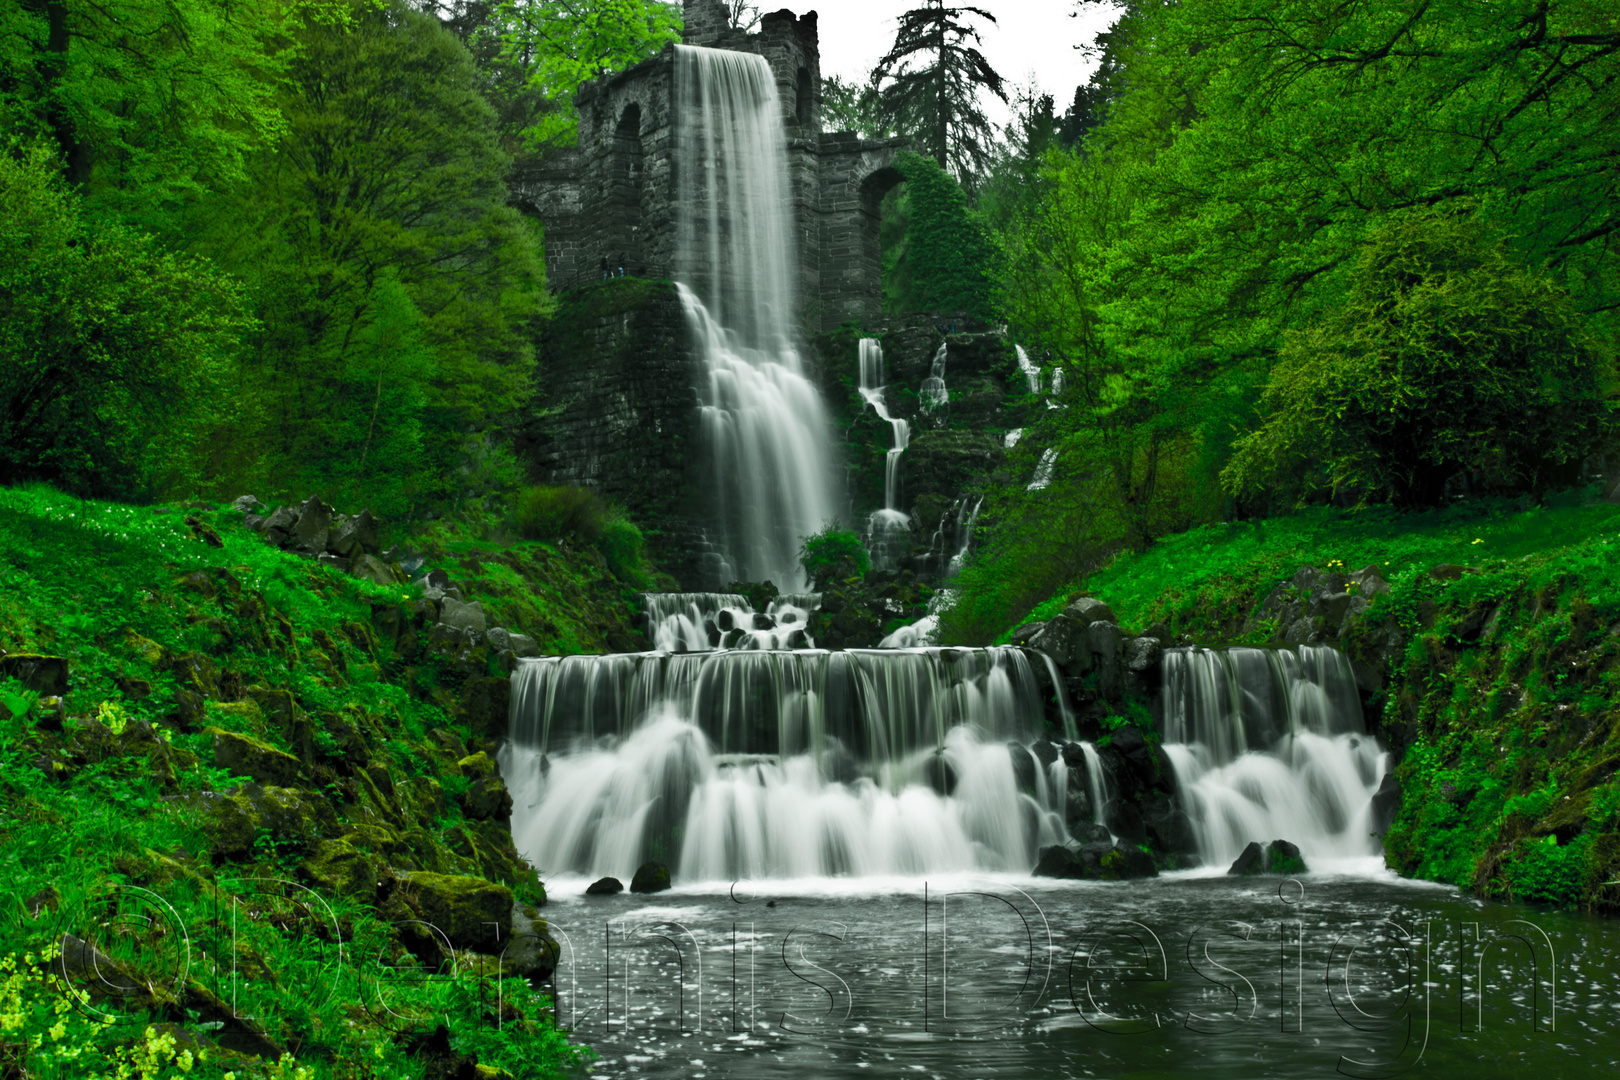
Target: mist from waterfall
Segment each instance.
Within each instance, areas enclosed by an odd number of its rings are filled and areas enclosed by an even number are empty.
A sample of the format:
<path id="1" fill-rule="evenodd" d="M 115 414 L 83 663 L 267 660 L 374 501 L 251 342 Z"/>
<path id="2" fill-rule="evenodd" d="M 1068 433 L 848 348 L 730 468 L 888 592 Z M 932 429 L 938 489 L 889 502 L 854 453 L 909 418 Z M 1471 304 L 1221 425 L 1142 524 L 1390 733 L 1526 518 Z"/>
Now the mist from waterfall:
<path id="1" fill-rule="evenodd" d="M 685 315 L 707 372 L 698 389 L 702 410 L 702 428 L 711 460 L 713 519 L 723 557 L 716 587 L 737 580 L 775 582 L 780 589 L 802 591 L 806 584 L 797 557 L 802 540 L 836 518 L 839 504 L 830 459 L 830 425 L 818 390 L 805 376 L 799 347 L 795 244 L 781 107 L 770 67 L 760 55 L 677 45 L 675 62 L 678 211 L 676 274 Z"/>

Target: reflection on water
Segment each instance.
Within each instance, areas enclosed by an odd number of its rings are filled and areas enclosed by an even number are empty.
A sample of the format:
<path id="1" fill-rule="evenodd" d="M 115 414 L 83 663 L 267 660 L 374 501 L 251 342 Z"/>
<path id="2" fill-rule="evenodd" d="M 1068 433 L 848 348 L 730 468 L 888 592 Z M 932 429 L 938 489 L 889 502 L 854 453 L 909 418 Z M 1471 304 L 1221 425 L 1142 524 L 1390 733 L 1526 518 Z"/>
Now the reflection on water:
<path id="1" fill-rule="evenodd" d="M 1183 1076 L 1234 1077 L 1393 1076 L 1417 1066 L 1426 1077 L 1611 1076 L 1620 1065 L 1620 923 L 1471 900 L 1445 888 L 1394 880 L 1369 861 L 1345 875 L 1315 873 L 1298 882 L 1187 874 L 1134 883 L 1049 882 L 1014 876 L 820 879 L 691 885 L 652 897 L 586 898 L 582 882 L 553 882 L 547 916 L 564 950 L 557 978 L 558 1017 L 601 1056 L 593 1075 L 671 1077 L 1056 1077 Z"/>

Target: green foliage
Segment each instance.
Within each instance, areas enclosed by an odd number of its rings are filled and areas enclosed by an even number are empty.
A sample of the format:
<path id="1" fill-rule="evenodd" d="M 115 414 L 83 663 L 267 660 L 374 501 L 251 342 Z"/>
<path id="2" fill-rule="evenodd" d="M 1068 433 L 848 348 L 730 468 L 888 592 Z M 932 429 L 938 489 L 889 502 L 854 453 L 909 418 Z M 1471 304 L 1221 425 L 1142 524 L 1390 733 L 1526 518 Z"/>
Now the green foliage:
<path id="1" fill-rule="evenodd" d="M 535 145 L 569 145 L 576 140 L 578 120 L 572 98 L 583 84 L 608 72 L 621 71 L 652 56 L 681 37 L 682 13 L 679 5 L 661 0 L 504 0 L 499 5 L 499 31 L 507 63 L 522 71 L 529 85 L 545 94 L 553 106 L 523 133 Z"/>
<path id="2" fill-rule="evenodd" d="M 533 486 L 521 490 L 512 503 L 510 525 L 518 535 L 531 540 L 551 540 L 570 535 L 578 536 L 588 543 L 594 542 L 602 532 L 608 516 L 607 507 L 591 489 L 574 486 Z"/>
<path id="3" fill-rule="evenodd" d="M 605 520 L 595 542 L 613 575 L 631 586 L 644 586 L 648 579 L 643 560 L 644 539 L 640 530 L 632 521 L 620 514 L 614 514 Z"/>
<path id="4" fill-rule="evenodd" d="M 548 310 L 538 229 L 507 204 L 509 155 L 501 148 L 494 111 L 478 92 L 479 76 L 464 46 L 432 17 L 397 4 L 359 5 L 347 26 L 305 29 L 279 101 L 287 127 L 275 153 L 254 157 L 249 181 L 198 200 L 188 216 L 189 240 L 249 283 L 263 327 L 245 372 L 243 396 L 250 415 L 232 440 L 221 440 L 212 472 L 269 497 L 320 495 L 341 505 L 365 491 L 378 511 L 395 516 L 457 500 L 471 430 L 484 429 L 527 397 L 533 361 L 529 322 Z"/>
<path id="5" fill-rule="evenodd" d="M 857 576 L 864 577 L 871 569 L 870 556 L 856 532 L 840 528 L 836 523 L 828 523 L 821 532 L 805 538 L 800 548 L 800 564 L 809 579 L 820 589 L 843 568 L 852 569 Z"/>
<path id="6" fill-rule="evenodd" d="M 1613 376 L 1562 290 L 1546 276 L 1512 264 L 1502 244 L 1483 230 L 1477 217 L 1427 212 L 1398 216 L 1374 232 L 1349 279 L 1347 295 L 1322 321 L 1288 335 L 1261 402 L 1262 427 L 1238 441 L 1236 456 L 1221 477 L 1234 492 L 1252 499 L 1280 489 L 1304 499 L 1323 489 L 1338 495 L 1424 505 L 1438 501 L 1447 477 L 1468 469 L 1500 489 L 1546 488 L 1564 464 L 1577 461 L 1611 433 L 1611 405 L 1603 400 Z"/>
<path id="7" fill-rule="evenodd" d="M 66 190 L 49 155 L 38 147 L 0 155 L 0 484 L 43 478 L 87 494 L 116 491 L 138 496 L 196 480 L 211 409 L 230 415 L 224 393 L 239 337 L 253 327 L 239 288 L 203 259 L 163 252 L 154 239 L 116 225 L 87 223 L 78 198 Z"/>
<path id="8" fill-rule="evenodd" d="M 906 150 L 897 157 L 896 165 L 906 181 L 906 204 L 905 263 L 911 286 L 906 301 L 908 309 L 957 311 L 988 318 L 992 310 L 989 273 L 994 251 L 986 232 L 970 212 L 963 188 L 931 159 Z"/>

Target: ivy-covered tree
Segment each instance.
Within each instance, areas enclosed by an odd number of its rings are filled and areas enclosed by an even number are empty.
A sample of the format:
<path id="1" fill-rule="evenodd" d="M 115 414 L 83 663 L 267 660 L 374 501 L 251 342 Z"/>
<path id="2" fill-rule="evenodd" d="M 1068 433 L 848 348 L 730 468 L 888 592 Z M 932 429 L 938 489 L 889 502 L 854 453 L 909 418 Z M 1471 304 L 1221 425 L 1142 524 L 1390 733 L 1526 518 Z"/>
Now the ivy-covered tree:
<path id="1" fill-rule="evenodd" d="M 979 51 L 980 34 L 967 20 L 977 18 L 996 23 L 995 17 L 981 7 L 947 6 L 943 0 L 929 0 L 925 5 L 902 13 L 893 46 L 878 63 L 871 76 L 881 119 L 894 129 L 917 139 L 921 149 L 968 187 L 987 170 L 991 160 L 995 130 L 980 104 L 980 92 L 988 92 L 1007 102 L 1003 80 Z"/>

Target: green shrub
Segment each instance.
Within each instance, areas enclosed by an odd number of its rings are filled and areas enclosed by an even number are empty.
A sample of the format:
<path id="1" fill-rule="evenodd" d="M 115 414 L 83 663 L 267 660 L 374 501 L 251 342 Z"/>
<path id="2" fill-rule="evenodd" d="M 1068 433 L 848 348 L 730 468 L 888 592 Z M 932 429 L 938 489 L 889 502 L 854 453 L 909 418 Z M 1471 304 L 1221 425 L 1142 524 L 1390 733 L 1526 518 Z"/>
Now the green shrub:
<path id="1" fill-rule="evenodd" d="M 602 532 L 608 516 L 607 507 L 593 491 L 575 486 L 549 487 L 535 486 L 521 490 L 513 501 L 511 523 L 514 532 L 529 540 L 553 540 L 569 535 L 576 535 L 589 542 L 595 542 Z"/>
<path id="2" fill-rule="evenodd" d="M 800 562 L 806 574 L 819 590 L 839 574 L 839 567 L 847 563 L 852 567 L 856 575 L 863 577 L 872 569 L 870 557 L 858 534 L 851 530 L 842 529 L 835 523 L 828 523 L 821 532 L 805 538 L 800 551 Z"/>
<path id="3" fill-rule="evenodd" d="M 628 584 L 639 586 L 645 582 L 646 574 L 642 557 L 644 538 L 639 528 L 629 519 L 616 513 L 604 521 L 595 543 L 615 577 Z"/>

